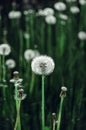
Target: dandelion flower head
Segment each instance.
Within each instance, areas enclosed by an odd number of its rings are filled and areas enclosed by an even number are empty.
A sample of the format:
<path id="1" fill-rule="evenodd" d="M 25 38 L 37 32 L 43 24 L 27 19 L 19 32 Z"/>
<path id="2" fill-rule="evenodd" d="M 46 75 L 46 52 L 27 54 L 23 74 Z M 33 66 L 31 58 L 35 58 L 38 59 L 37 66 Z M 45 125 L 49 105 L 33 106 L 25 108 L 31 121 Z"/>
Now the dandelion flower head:
<path id="1" fill-rule="evenodd" d="M 53 71 L 55 67 L 55 65 L 53 59 L 51 57 L 44 55 L 40 55 L 42 56 L 39 56 L 33 59 L 32 64 L 31 62 L 31 67 L 33 72 L 39 75 L 48 75 L 53 72 Z"/>

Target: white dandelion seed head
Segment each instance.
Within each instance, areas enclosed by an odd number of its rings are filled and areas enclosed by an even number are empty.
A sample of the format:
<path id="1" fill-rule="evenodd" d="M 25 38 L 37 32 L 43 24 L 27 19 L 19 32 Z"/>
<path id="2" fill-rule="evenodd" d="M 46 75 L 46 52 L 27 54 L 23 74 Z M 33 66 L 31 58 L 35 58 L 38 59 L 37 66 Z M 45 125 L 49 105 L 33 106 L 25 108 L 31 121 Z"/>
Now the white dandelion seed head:
<path id="1" fill-rule="evenodd" d="M 67 8 L 65 3 L 61 2 L 58 2 L 54 4 L 54 8 L 58 11 L 65 11 L 66 9 Z"/>
<path id="2" fill-rule="evenodd" d="M 54 15 L 54 9 L 47 7 L 49 8 L 45 8 L 43 11 L 45 16 L 50 15 Z"/>
<path id="3" fill-rule="evenodd" d="M 21 18 L 21 12 L 20 11 L 16 11 L 12 10 L 13 11 L 10 11 L 8 15 L 9 19 L 16 19 Z"/>
<path id="4" fill-rule="evenodd" d="M 39 75 L 48 75 L 53 72 L 53 71 L 55 67 L 55 65 L 53 59 L 51 57 L 44 55 L 40 55 L 42 56 L 39 56 L 33 59 L 32 64 L 31 62 L 31 67 L 33 72 Z"/>
<path id="5" fill-rule="evenodd" d="M 52 15 L 49 15 L 45 17 L 45 20 L 47 24 L 55 24 L 56 22 L 56 17 Z"/>
<path id="6" fill-rule="evenodd" d="M 59 18 L 63 20 L 68 20 L 68 16 L 65 14 L 61 14 L 60 13 Z"/>
<path id="7" fill-rule="evenodd" d="M 80 12 L 80 9 L 76 6 L 72 6 L 71 8 L 70 6 L 70 11 L 71 13 L 76 14 Z"/>
<path id="8" fill-rule="evenodd" d="M 34 14 L 34 10 L 32 9 L 28 9 L 30 10 L 26 10 L 22 13 L 26 16 L 30 14 Z"/>
<path id="9" fill-rule="evenodd" d="M 29 39 L 30 38 L 30 34 L 26 32 L 24 34 L 24 38 L 27 39 Z"/>
<path id="10" fill-rule="evenodd" d="M 81 40 L 86 40 L 86 32 L 82 31 L 81 30 L 78 34 L 78 38 Z"/>
<path id="11" fill-rule="evenodd" d="M 4 43 L 0 45 L 0 55 L 9 55 L 11 51 L 11 49 L 9 45 L 6 43 Z"/>
<path id="12" fill-rule="evenodd" d="M 86 5 L 86 0 L 79 0 L 80 5 Z"/>
<path id="13" fill-rule="evenodd" d="M 6 61 L 6 66 L 10 69 L 11 69 L 15 68 L 16 64 L 14 60 L 13 59 L 9 59 L 7 60 Z"/>
<path id="14" fill-rule="evenodd" d="M 62 85 L 61 90 L 65 92 L 67 91 L 67 88 L 64 86 L 63 87 Z"/>
<path id="15" fill-rule="evenodd" d="M 26 61 L 28 61 L 32 60 L 35 56 L 34 50 L 30 49 L 27 49 L 24 53 L 24 57 Z"/>
<path id="16" fill-rule="evenodd" d="M 37 13 L 36 12 L 36 16 L 45 16 L 44 11 L 43 9 L 39 9 Z"/>

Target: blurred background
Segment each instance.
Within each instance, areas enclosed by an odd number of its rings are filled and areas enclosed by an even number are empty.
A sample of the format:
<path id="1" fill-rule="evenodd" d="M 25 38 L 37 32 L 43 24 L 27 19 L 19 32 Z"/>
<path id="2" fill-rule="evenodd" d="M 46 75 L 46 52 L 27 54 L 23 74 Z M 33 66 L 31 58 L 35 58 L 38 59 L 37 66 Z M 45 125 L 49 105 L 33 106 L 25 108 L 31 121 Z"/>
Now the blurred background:
<path id="1" fill-rule="evenodd" d="M 14 85 L 10 81 L 13 77 L 13 71 L 19 71 L 19 77 L 23 79 L 23 86 L 24 92 L 27 96 L 21 103 L 20 116 L 21 114 L 21 130 L 41 130 L 41 76 L 37 75 L 33 73 L 31 67 L 31 63 L 33 58 L 39 55 L 47 55 L 52 57 L 55 63 L 55 68 L 52 74 L 45 77 L 45 123 L 46 127 L 45 130 L 52 130 L 52 113 L 56 112 L 56 120 L 58 119 L 58 115 L 60 102 L 60 94 L 62 86 L 66 86 L 68 90 L 64 101 L 63 106 L 61 124 L 61 130 L 82 130 L 80 129 L 86 130 L 86 71 L 85 73 L 86 67 L 86 0 L 21 0 L 23 1 L 17 0 L 0 0 L 0 46 L 5 43 L 9 45 L 11 49 L 11 53 L 5 56 L 4 63 L 3 60 L 2 50 L 0 50 L 0 130 L 13 130 L 15 125 L 16 117 L 16 108 L 14 96 L 15 95 L 14 90 L 15 92 Z M 5 85 L 9 86 L 5 88 L 6 99 L 4 99 L 3 94 L 3 89 Z M 14 60 L 9 63 L 9 59 Z"/>

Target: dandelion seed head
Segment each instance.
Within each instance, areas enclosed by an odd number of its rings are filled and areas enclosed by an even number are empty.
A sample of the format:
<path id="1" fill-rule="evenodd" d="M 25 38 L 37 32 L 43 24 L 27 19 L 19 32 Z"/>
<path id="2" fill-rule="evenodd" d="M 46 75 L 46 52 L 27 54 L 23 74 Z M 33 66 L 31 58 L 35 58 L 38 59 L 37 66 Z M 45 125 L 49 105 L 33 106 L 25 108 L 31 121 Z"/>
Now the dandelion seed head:
<path id="1" fill-rule="evenodd" d="M 33 50 L 31 49 L 27 49 L 24 53 L 24 57 L 26 61 L 29 61 L 33 59 L 35 55 Z"/>
<path id="2" fill-rule="evenodd" d="M 16 11 L 12 10 L 13 11 L 10 11 L 8 15 L 9 19 L 17 19 L 21 18 L 21 12 L 20 11 Z"/>
<path id="3" fill-rule="evenodd" d="M 56 23 L 56 17 L 52 15 L 49 15 L 45 17 L 45 20 L 47 24 L 51 24 L 52 25 Z"/>
<path id="4" fill-rule="evenodd" d="M 54 8 L 58 11 L 65 11 L 66 9 L 66 4 L 62 2 L 58 2 L 54 4 Z"/>
<path id="5" fill-rule="evenodd" d="M 81 30 L 78 34 L 78 38 L 81 40 L 86 40 L 86 32 L 82 31 Z"/>
<path id="6" fill-rule="evenodd" d="M 10 46 L 6 43 L 4 43 L 0 45 L 0 54 L 3 55 L 9 55 L 11 51 L 11 50 Z"/>
<path id="7" fill-rule="evenodd" d="M 25 32 L 24 34 L 24 38 L 27 39 L 31 38 L 30 37 L 30 34 Z"/>
<path id="8" fill-rule="evenodd" d="M 80 5 L 86 5 L 86 0 L 79 0 Z"/>
<path id="9" fill-rule="evenodd" d="M 76 14 L 80 12 L 80 9 L 76 6 L 71 6 L 70 8 L 70 12 L 74 14 Z"/>
<path id="10" fill-rule="evenodd" d="M 12 59 L 8 59 L 7 61 L 6 59 L 6 64 L 9 69 L 11 69 L 15 68 L 16 64 L 14 60 Z"/>
<path id="11" fill-rule="evenodd" d="M 30 14 L 34 14 L 34 10 L 32 9 L 28 9 L 30 10 L 26 10 L 22 13 L 26 16 Z"/>
<path id="12" fill-rule="evenodd" d="M 43 55 L 39 56 L 33 59 L 32 64 L 31 62 L 31 67 L 33 72 L 39 75 L 48 75 L 53 72 L 53 71 L 55 67 L 55 65 L 53 59 L 51 57 Z"/>
<path id="13" fill-rule="evenodd" d="M 54 15 L 54 9 L 47 7 L 49 8 L 45 8 L 43 11 L 45 16 L 50 15 Z"/>
<path id="14" fill-rule="evenodd" d="M 59 18 L 63 20 L 68 20 L 68 16 L 65 14 L 61 14 L 60 13 Z"/>

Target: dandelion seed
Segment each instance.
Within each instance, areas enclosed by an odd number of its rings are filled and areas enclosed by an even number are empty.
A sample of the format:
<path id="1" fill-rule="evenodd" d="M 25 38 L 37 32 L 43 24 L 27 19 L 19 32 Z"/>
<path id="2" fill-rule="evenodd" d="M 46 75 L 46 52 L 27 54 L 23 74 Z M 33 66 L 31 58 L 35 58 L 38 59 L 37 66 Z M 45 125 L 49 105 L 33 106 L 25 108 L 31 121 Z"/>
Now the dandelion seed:
<path id="1" fill-rule="evenodd" d="M 79 0 L 80 5 L 86 5 L 86 0 Z"/>
<path id="2" fill-rule="evenodd" d="M 43 55 L 45 56 L 41 55 L 43 56 L 39 56 L 35 58 L 34 58 L 31 64 L 32 71 L 37 74 L 42 75 L 48 75 L 53 72 L 53 71 L 55 67 L 55 65 L 53 59 L 51 57 L 47 56 Z"/>
<path id="3" fill-rule="evenodd" d="M 54 8 L 58 11 L 65 11 L 66 9 L 66 4 L 62 2 L 58 2 L 54 4 Z"/>
<path id="4" fill-rule="evenodd" d="M 45 20 L 47 24 L 51 24 L 52 25 L 56 23 L 56 17 L 52 15 L 49 15 L 45 17 Z"/>
<path id="5" fill-rule="evenodd" d="M 82 31 L 81 30 L 78 34 L 78 38 L 81 40 L 86 40 L 86 32 Z"/>
<path id="6" fill-rule="evenodd" d="M 5 43 L 4 43 L 0 45 L 0 54 L 3 55 L 9 55 L 11 51 L 11 49 L 9 45 Z"/>
<path id="7" fill-rule="evenodd" d="M 12 10 L 11 13 L 10 11 L 8 15 L 9 19 L 17 19 L 21 18 L 21 12 L 20 11 L 16 11 Z"/>
<path id="8" fill-rule="evenodd" d="M 77 6 L 73 6 L 70 8 L 70 12 L 74 14 L 76 14 L 80 12 L 79 8 Z"/>
<path id="9" fill-rule="evenodd" d="M 6 64 L 9 69 L 11 69 L 15 68 L 16 64 L 14 60 L 12 59 L 8 59 L 7 61 L 6 59 Z"/>

